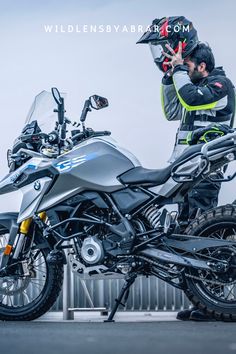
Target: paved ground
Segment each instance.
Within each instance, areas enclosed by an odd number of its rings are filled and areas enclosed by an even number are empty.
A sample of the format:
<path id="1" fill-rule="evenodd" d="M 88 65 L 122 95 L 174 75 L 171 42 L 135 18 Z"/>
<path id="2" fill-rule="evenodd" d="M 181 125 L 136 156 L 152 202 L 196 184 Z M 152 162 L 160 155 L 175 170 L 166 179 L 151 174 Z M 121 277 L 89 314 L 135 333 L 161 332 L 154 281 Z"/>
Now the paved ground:
<path id="1" fill-rule="evenodd" d="M 27 322 L 0 322 L 0 353 L 15 354 L 58 354 L 62 353 L 69 354 L 114 354 L 118 353 L 141 354 L 170 354 L 224 354 L 236 352 L 236 323 L 224 323 L 218 322 L 204 323 L 182 322 L 174 320 L 173 316 L 168 321 L 163 318 L 160 322 L 155 318 L 149 319 L 153 316 L 146 316 L 147 322 L 140 322 L 134 321 L 135 317 L 133 314 L 132 322 L 128 322 L 128 316 L 115 323 L 87 322 L 70 321 L 66 322 L 58 322 L 54 320 Z M 98 317 L 97 321 L 102 321 Z"/>
<path id="2" fill-rule="evenodd" d="M 130 311 L 132 312 L 126 311 L 118 311 L 114 318 L 116 322 L 148 322 L 177 321 L 176 316 L 177 312 L 159 311 L 154 312 L 148 311 L 149 312 Z M 94 311 L 83 311 L 81 312 L 74 312 L 74 320 L 77 322 L 103 322 L 109 316 L 101 316 L 100 312 Z M 59 322 L 63 320 L 63 312 L 47 312 L 49 313 L 36 320 L 41 322 L 42 321 Z"/>

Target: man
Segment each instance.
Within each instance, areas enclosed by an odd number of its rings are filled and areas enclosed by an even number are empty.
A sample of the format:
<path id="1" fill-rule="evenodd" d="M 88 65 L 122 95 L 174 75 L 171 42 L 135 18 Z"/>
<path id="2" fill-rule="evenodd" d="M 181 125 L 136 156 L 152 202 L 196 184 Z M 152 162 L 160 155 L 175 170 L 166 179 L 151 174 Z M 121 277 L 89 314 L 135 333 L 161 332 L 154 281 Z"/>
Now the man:
<path id="1" fill-rule="evenodd" d="M 215 68 L 215 62 L 213 54 L 209 46 L 203 43 L 198 44 L 189 56 L 183 60 L 182 55 L 182 47 L 180 41 L 178 53 L 175 53 L 167 43 L 165 47 L 169 50 L 170 54 L 164 52 L 164 55 L 171 60 L 165 64 L 171 67 L 171 75 L 165 75 L 162 81 L 163 85 L 162 95 L 163 94 L 164 111 L 168 120 L 180 119 L 180 126 L 177 134 L 175 148 L 170 161 L 174 161 L 185 148 L 188 141 L 191 137 L 192 132 L 201 127 L 207 127 L 213 123 L 223 123 L 232 126 L 235 106 L 235 97 L 234 88 L 232 84 L 225 74 L 222 68 Z M 212 183 L 205 181 L 191 191 L 186 198 L 186 203 L 183 204 L 180 214 L 180 219 L 184 221 L 195 217 L 198 210 L 205 211 L 213 207 L 217 206 L 220 187 L 220 183 Z M 176 104 L 175 111 L 171 110 L 172 103 Z M 170 100 L 170 92 L 175 93 Z"/>
<path id="2" fill-rule="evenodd" d="M 161 97 L 164 114 L 168 120 L 180 120 L 180 125 L 176 136 L 176 140 L 174 150 L 170 160 L 172 162 L 188 147 L 188 142 L 191 141 L 195 131 L 200 128 L 205 128 L 205 132 L 214 124 L 222 124 L 232 126 L 233 122 L 235 107 L 235 97 L 234 86 L 226 76 L 222 68 L 215 68 L 215 62 L 213 54 L 210 47 L 203 43 L 199 43 L 196 31 L 191 22 L 186 19 L 183 17 L 174 17 L 164 18 L 160 20 L 154 20 L 150 31 L 145 33 L 137 43 L 149 43 L 156 64 L 161 71 L 165 72 L 162 82 Z M 216 206 L 218 202 L 218 196 L 220 188 L 220 183 L 212 183 L 207 181 L 203 181 L 186 196 L 184 202 L 180 208 L 179 221 L 188 223 L 190 219 L 194 218 L 199 210 L 204 211 L 212 208 Z M 179 312 L 177 318 L 183 320 L 191 319 L 194 320 L 208 320 L 204 313 L 193 308 L 193 309 Z M 177 24 L 182 28 L 182 32 L 175 33 L 173 29 Z M 187 34 L 184 30 L 188 26 L 189 30 Z M 154 34 L 154 24 L 156 32 Z"/>

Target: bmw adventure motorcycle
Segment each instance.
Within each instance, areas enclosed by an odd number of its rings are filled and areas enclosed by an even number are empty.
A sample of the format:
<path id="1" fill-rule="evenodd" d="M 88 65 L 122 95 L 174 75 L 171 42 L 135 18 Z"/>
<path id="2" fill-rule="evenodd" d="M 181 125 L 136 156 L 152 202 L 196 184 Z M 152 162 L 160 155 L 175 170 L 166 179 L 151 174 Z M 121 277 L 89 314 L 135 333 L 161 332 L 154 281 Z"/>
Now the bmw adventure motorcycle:
<path id="1" fill-rule="evenodd" d="M 85 101 L 79 124 L 73 123 L 65 117 L 64 99 L 57 89 L 53 87 L 52 92 L 43 91 L 35 98 L 22 133 L 15 142 L 12 150 L 8 150 L 9 174 L 0 181 L 0 194 L 9 193 L 19 189 L 23 194 L 19 213 L 8 212 L 0 214 L 0 320 L 33 320 L 48 311 L 58 298 L 63 280 L 63 265 L 69 262 L 73 272 L 84 279 L 93 278 L 124 277 L 124 285 L 107 320 L 112 321 L 118 306 L 127 300 L 129 289 L 138 275 L 155 276 L 184 291 L 191 302 L 217 319 L 236 321 L 236 208 L 231 205 L 222 206 L 205 213 L 195 219 L 183 233 L 178 224 L 178 212 L 167 212 L 164 205 L 182 202 L 186 193 L 203 179 L 214 178 L 214 172 L 236 159 L 236 131 L 205 144 L 198 144 L 187 149 L 174 163 L 163 169 L 152 170 L 143 168 L 135 157 L 116 143 L 107 131 L 95 131 L 85 126 L 87 112 L 108 106 L 108 99 L 95 95 Z M 231 180 L 235 174 L 222 180 Z M 73 127 L 68 134 L 68 126 Z M 66 249 L 70 254 L 65 256 Z"/>

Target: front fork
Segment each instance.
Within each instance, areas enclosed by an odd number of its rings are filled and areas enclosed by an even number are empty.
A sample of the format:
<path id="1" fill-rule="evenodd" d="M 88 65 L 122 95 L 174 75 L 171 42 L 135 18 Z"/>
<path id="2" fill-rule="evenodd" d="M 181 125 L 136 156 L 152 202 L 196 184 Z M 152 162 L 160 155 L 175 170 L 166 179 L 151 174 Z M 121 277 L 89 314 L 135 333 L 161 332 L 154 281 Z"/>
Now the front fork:
<path id="1" fill-rule="evenodd" d="M 19 234 L 15 249 L 13 249 L 13 240 L 6 245 L 3 255 L 2 263 L 1 266 L 5 266 L 6 265 L 10 255 L 13 251 L 12 259 L 18 259 L 18 258 L 22 251 L 26 235 L 28 234 L 33 218 L 31 217 L 21 222 L 19 230 Z M 43 212 L 39 213 L 39 216 L 42 221 L 46 221 L 46 212 Z M 9 232 L 11 231 L 10 229 Z"/>
<path id="2" fill-rule="evenodd" d="M 13 254 L 13 259 L 18 259 L 19 256 L 23 248 L 24 243 L 25 241 L 25 237 L 28 233 L 32 221 L 32 217 L 25 220 L 21 223 L 19 231 L 20 231 L 17 242 L 16 247 Z"/>

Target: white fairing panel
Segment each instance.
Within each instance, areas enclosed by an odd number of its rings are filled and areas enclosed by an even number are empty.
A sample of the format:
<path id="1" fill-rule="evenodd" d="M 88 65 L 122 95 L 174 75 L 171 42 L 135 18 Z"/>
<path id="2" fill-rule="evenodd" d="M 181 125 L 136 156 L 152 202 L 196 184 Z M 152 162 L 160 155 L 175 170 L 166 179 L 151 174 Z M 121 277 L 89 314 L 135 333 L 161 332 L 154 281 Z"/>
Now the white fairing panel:
<path id="1" fill-rule="evenodd" d="M 37 210 L 39 204 L 50 184 L 52 180 L 52 179 L 48 177 L 44 177 L 28 185 L 21 188 L 21 191 L 23 194 L 20 210 L 19 215 L 17 222 L 19 223 L 24 220 L 34 215 L 34 214 Z"/>

